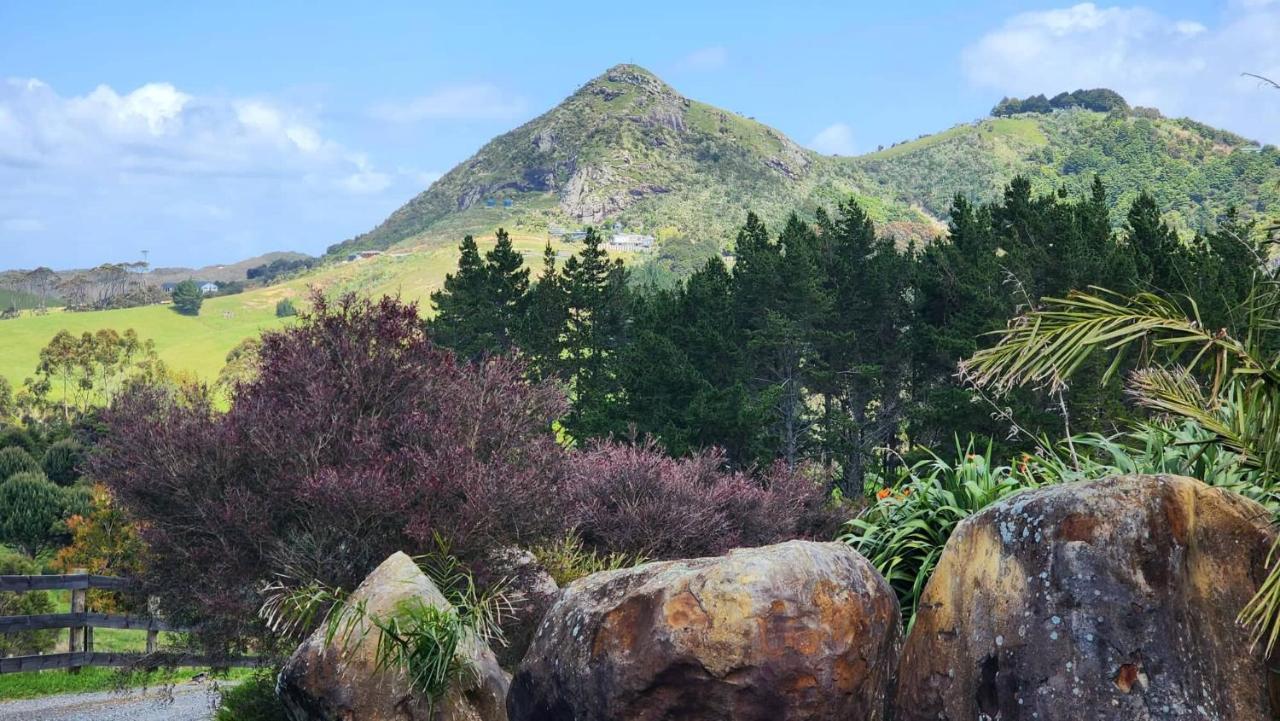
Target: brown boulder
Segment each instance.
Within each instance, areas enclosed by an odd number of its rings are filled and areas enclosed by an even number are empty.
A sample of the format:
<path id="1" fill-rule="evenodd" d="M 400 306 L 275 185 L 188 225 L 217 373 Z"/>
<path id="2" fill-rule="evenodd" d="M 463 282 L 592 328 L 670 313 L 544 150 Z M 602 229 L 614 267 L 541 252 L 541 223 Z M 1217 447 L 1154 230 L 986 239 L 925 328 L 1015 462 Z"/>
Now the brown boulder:
<path id="1" fill-rule="evenodd" d="M 434 706 L 413 692 L 403 672 L 376 671 L 375 656 L 378 632 L 359 621 L 350 637 L 357 640 L 343 649 L 338 639 L 326 646 L 324 628 L 319 629 L 294 652 L 281 671 L 277 689 L 293 721 L 506 721 L 504 702 L 508 681 L 488 646 L 477 638 L 466 641 L 462 650 L 475 671 Z M 408 555 L 398 552 L 379 565 L 350 596 L 351 604 L 364 600 L 367 614 L 385 616 L 392 614 L 400 602 L 415 596 L 436 607 L 448 602 Z"/>
<path id="2" fill-rule="evenodd" d="M 1258 588 L 1272 536 L 1267 512 L 1254 502 L 1188 478 L 1164 476 L 1128 476 L 1024 492 L 994 505 L 959 524 L 924 592 L 915 624 L 903 648 L 894 707 L 899 721 L 996 719 L 1049 721 L 1083 719 L 1260 721 L 1271 718 L 1264 658 L 1252 650 L 1246 632 L 1235 624 L 1236 615 Z"/>
<path id="3" fill-rule="evenodd" d="M 884 719 L 900 635 L 899 607 L 889 585 L 864 558 L 843 544 L 795 541 L 761 548 L 737 550 L 721 557 L 655 563 L 591 575 L 567 586 L 547 614 L 513 680 L 507 710 L 512 721 L 693 721 L 741 720 L 782 721 Z"/>
<path id="4" fill-rule="evenodd" d="M 511 604 L 510 612 L 503 620 L 502 627 L 505 643 L 493 649 L 501 667 L 513 670 L 524 656 L 543 617 L 559 594 L 558 584 L 529 551 L 512 547 L 502 549 L 490 555 L 489 576 L 491 581 L 501 581 Z"/>

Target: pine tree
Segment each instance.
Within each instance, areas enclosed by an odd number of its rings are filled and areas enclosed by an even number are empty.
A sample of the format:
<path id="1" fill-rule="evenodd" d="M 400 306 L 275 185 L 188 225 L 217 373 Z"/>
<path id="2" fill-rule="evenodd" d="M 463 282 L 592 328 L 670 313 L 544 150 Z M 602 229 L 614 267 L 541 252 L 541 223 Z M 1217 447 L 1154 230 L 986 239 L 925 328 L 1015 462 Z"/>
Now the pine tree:
<path id="1" fill-rule="evenodd" d="M 520 325 L 525 315 L 529 289 L 529 269 L 525 267 L 521 254 L 514 249 L 508 233 L 504 229 L 498 228 L 495 248 L 486 254 L 486 270 L 489 300 L 493 304 L 494 326 L 492 330 L 493 342 L 492 353 L 508 353 L 512 348 Z"/>
<path id="2" fill-rule="evenodd" d="M 565 427 L 575 438 L 593 437 L 608 428 L 608 406 L 617 390 L 616 355 L 622 344 L 627 318 L 626 272 L 620 260 L 610 261 L 602 245 L 602 239 L 593 228 L 588 228 L 581 251 L 566 262 L 561 273 L 567 308 L 563 350 L 564 375 L 570 382 L 573 406 Z"/>
<path id="3" fill-rule="evenodd" d="M 529 285 L 528 280 L 529 270 L 523 266 L 523 258 L 514 249 L 506 230 L 498 228 L 496 246 L 482 257 L 472 236 L 466 236 L 460 245 L 457 273 L 447 275 L 442 289 L 430 294 L 437 315 L 427 323 L 434 342 L 453 349 L 460 357 L 473 361 L 488 355 L 506 354 L 512 351 L 517 328 L 523 321 Z"/>
<path id="4" fill-rule="evenodd" d="M 809 407 L 809 383 L 815 357 L 815 334 L 818 323 L 827 311 L 829 300 L 823 289 L 819 266 L 817 235 L 793 213 L 788 220 L 776 243 L 769 242 L 767 233 L 754 215 L 749 215 L 747 223 L 739 234 L 738 263 L 734 268 L 735 314 L 744 333 L 749 355 L 747 371 L 760 400 L 772 408 L 774 433 L 778 454 L 793 469 L 810 442 L 815 419 Z"/>
<path id="5" fill-rule="evenodd" d="M 437 314 L 427 322 L 433 342 L 452 349 L 462 358 L 474 360 L 491 351 L 496 341 L 490 334 L 497 323 L 494 307 L 488 298 L 489 286 L 489 274 L 473 237 L 467 234 L 459 245 L 459 257 L 457 271 L 446 276 L 441 290 L 434 291 L 430 297 Z"/>
<path id="6" fill-rule="evenodd" d="M 559 377 L 563 379 L 563 336 L 567 322 L 568 309 L 564 284 L 557 271 L 556 254 L 550 243 L 546 244 L 543 256 L 543 267 L 539 276 L 528 292 L 524 315 L 518 327 L 516 342 L 530 365 L 530 373 L 537 379 Z"/>
<path id="7" fill-rule="evenodd" d="M 194 316 L 198 315 L 203 302 L 203 294 L 199 286 L 191 278 L 178 283 L 174 288 L 171 295 L 173 307 L 179 314 Z"/>
<path id="8" fill-rule="evenodd" d="M 1156 202 L 1150 194 L 1143 192 L 1135 199 L 1128 212 L 1125 233 L 1128 243 L 1134 255 L 1138 282 L 1144 289 L 1169 294 L 1188 293 L 1191 289 L 1188 282 L 1189 261 L 1187 249 L 1179 239 L 1175 231 L 1164 222 Z"/>
<path id="9" fill-rule="evenodd" d="M 910 287 L 913 259 L 899 252 L 890 239 L 877 238 L 870 217 L 853 201 L 841 203 L 834 221 L 824 213 L 818 217 L 823 249 L 825 285 L 833 303 L 818 328 L 817 361 L 812 383 L 823 399 L 822 437 L 824 450 L 841 468 L 840 486 L 848 494 L 862 493 L 866 461 L 876 449 L 891 445 L 899 429 L 908 374 L 907 330 L 911 327 Z"/>

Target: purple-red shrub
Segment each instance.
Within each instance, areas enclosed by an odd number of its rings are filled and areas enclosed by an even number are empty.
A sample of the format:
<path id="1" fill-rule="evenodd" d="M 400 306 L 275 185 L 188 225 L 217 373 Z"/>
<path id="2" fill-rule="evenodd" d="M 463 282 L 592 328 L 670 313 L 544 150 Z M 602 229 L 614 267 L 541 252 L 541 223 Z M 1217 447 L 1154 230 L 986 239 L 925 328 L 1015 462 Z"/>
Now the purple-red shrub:
<path id="1" fill-rule="evenodd" d="M 576 529 L 585 544 L 600 551 L 638 554 L 654 560 L 716 555 L 736 547 L 761 545 L 827 531 L 823 515 L 824 485 L 800 473 L 788 473 L 780 463 L 758 478 L 723 470 L 724 457 L 718 452 L 702 452 L 680 460 L 668 457 L 651 440 L 634 445 L 603 441 L 571 454 L 566 485 Z"/>
<path id="2" fill-rule="evenodd" d="M 120 397 L 105 417 L 107 431 L 92 461 L 92 471 L 139 521 L 150 550 L 149 590 L 163 594 L 171 612 L 225 621 L 227 638 L 257 610 L 259 587 L 281 573 L 352 589 L 371 568 L 395 550 L 428 551 L 439 533 L 463 559 L 480 559 L 491 546 L 534 542 L 558 533 L 564 528 L 559 492 L 564 456 L 551 431 L 551 422 L 567 410 L 562 392 L 553 385 L 526 382 L 519 362 L 499 357 L 477 365 L 464 365 L 426 339 L 416 307 L 387 297 L 376 303 L 347 296 L 331 304 L 316 295 L 313 310 L 290 329 L 264 334 L 256 375 L 234 387 L 228 412 L 218 412 L 206 392 L 180 394 L 164 388 L 138 388 Z"/>

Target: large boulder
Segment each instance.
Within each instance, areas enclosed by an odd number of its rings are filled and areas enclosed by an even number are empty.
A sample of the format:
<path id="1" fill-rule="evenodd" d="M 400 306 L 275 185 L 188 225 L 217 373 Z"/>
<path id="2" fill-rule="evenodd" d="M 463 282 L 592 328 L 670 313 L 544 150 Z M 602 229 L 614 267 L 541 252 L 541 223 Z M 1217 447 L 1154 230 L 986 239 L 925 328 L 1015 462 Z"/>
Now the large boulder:
<path id="1" fill-rule="evenodd" d="M 364 621 L 356 621 L 347 644 L 338 639 L 326 645 L 326 628 L 319 629 L 295 651 L 282 669 L 277 690 L 294 721 L 506 721 L 504 702 L 509 682 L 488 646 L 481 639 L 469 638 L 461 649 L 474 671 L 461 681 L 440 701 L 433 704 L 412 691 L 405 675 L 401 671 L 376 670 L 375 656 L 379 632 Z M 352 605 L 364 601 L 367 615 L 389 616 L 395 612 L 398 604 L 415 597 L 432 606 L 444 606 L 449 602 L 407 554 L 396 552 L 367 577 L 348 600 Z"/>
<path id="2" fill-rule="evenodd" d="M 502 622 L 505 643 L 493 650 L 502 668 L 514 669 L 525 654 L 542 619 L 557 597 L 559 588 L 556 582 L 530 551 L 511 547 L 498 550 L 490 555 L 486 580 L 503 583 L 510 601 L 511 609 Z"/>
<path id="3" fill-rule="evenodd" d="M 898 721 L 998 719 L 1049 721 L 1072 719 L 1260 721 L 1271 718 L 1266 664 L 1234 619 L 1261 583 L 1272 535 L 1267 512 L 1254 502 L 1185 477 L 1130 476 L 1032 490 L 1006 499 L 959 524 L 923 594 L 915 624 L 903 648 L 894 707 Z"/>
<path id="4" fill-rule="evenodd" d="M 734 551 L 723 557 L 654 563 L 591 575 L 567 586 L 547 614 L 513 680 L 507 711 L 512 721 L 718 721 L 781 721 L 884 719 L 900 637 L 900 608 L 888 584 L 864 558 L 843 544 L 795 541 L 767 547 Z"/>

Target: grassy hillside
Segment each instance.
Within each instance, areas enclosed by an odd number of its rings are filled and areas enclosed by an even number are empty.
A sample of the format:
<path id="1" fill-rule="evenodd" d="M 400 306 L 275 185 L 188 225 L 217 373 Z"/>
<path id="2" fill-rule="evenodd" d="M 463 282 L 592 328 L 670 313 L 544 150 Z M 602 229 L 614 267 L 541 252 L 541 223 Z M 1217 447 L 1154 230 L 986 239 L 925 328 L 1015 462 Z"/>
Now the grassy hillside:
<path id="1" fill-rule="evenodd" d="M 330 249 L 339 256 L 358 248 L 386 248 L 407 241 L 415 243 L 447 241 L 467 232 L 486 233 L 499 224 L 540 234 L 554 224 L 569 227 L 620 222 L 628 229 L 652 232 L 661 227 L 673 227 L 727 242 L 750 209 L 772 222 L 780 222 L 791 210 L 809 208 L 864 190 L 850 167 L 798 145 L 781 133 L 751 119 L 684 97 L 647 71 L 633 65 L 618 65 L 586 84 L 561 104 L 528 123 L 494 139 L 368 233 Z M 933 232 L 930 219 L 909 204 L 882 202 L 874 209 L 880 221 L 913 224 Z"/>
<path id="2" fill-rule="evenodd" d="M 1274 146 L 1261 147 L 1238 136 L 1185 119 L 1153 118 L 1075 110 L 983 120 L 847 161 L 861 177 L 872 183 L 879 195 L 898 203 L 916 204 L 942 219 L 956 193 L 982 200 L 993 198 L 1014 174 L 1026 174 L 1041 193 L 1061 187 L 1077 193 L 1085 192 L 1096 174 L 1103 178 L 1111 205 L 1123 211 L 1143 189 L 1153 194 L 1174 225 L 1185 233 L 1211 225 L 1232 205 L 1247 215 L 1280 209 L 1280 154 Z"/>
<path id="3" fill-rule="evenodd" d="M 1030 176 L 1039 192 L 1060 188 L 1083 192 L 1096 173 L 1104 177 L 1113 207 L 1123 210 L 1144 189 L 1152 192 L 1178 228 L 1187 233 L 1212 223 L 1231 205 L 1248 215 L 1280 208 L 1280 159 L 1275 148 L 1262 148 L 1236 135 L 1188 120 L 1153 117 L 1151 111 L 1108 114 L 1081 109 L 983 119 L 856 158 L 823 156 L 802 147 L 766 124 L 684 97 L 650 73 L 634 65 L 619 65 L 592 80 L 549 112 L 491 141 L 369 232 L 333 247 L 330 252 L 451 242 L 464 233 L 487 233 L 500 224 L 538 235 L 552 226 L 622 223 L 628 230 L 654 232 L 661 227 L 728 245 L 748 209 L 776 225 L 793 209 L 805 214 L 850 196 L 858 197 L 879 225 L 902 240 L 929 240 L 938 233 L 956 193 L 979 201 L 994 198 L 1016 173 Z"/>
<path id="4" fill-rule="evenodd" d="M 0 374 L 16 386 L 33 374 L 40 350 L 60 329 L 78 333 L 106 328 L 137 330 L 142 337 L 154 340 L 161 358 L 173 369 L 190 372 L 203 379 L 212 381 L 223 367 L 227 353 L 243 339 L 289 322 L 275 317 L 275 304 L 283 298 L 306 299 L 312 286 L 330 294 L 352 291 L 373 296 L 389 294 L 420 302 L 428 312 L 430 292 L 440 287 L 446 274 L 456 268 L 456 245 L 401 250 L 363 261 L 331 264 L 291 281 L 235 295 L 206 299 L 199 317 L 180 316 L 168 306 L 150 306 L 110 311 L 66 312 L 58 309 L 41 316 L 25 313 L 19 318 L 0 322 Z M 546 237 L 516 233 L 512 239 L 536 274 Z M 479 240 L 482 250 L 494 243 L 491 237 Z M 569 253 L 574 246 L 562 246 Z"/>

